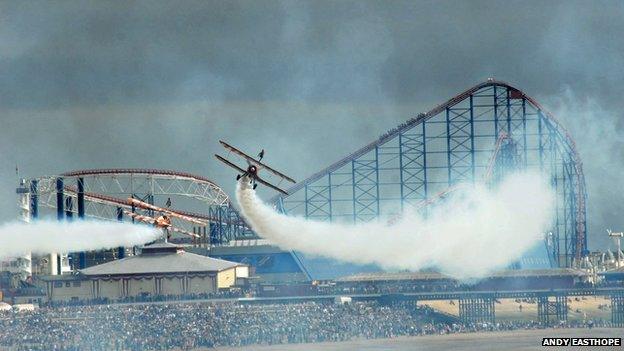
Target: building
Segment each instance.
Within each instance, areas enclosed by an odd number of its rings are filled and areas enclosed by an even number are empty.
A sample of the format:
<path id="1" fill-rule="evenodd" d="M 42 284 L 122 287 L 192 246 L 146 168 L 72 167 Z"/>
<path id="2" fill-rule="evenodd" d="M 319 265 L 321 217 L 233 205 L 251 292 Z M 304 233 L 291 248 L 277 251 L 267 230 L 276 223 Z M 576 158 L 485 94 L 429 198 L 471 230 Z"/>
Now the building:
<path id="1" fill-rule="evenodd" d="M 42 277 L 48 299 L 54 302 L 60 302 L 102 299 L 113 301 L 131 298 L 144 298 L 158 296 L 189 296 L 215 293 L 220 289 L 229 288 L 249 277 L 249 265 L 217 259 L 186 252 L 182 246 L 166 243 L 158 243 L 143 247 L 141 254 L 83 269 L 78 274 L 49 276 Z"/>
<path id="2" fill-rule="evenodd" d="M 251 240 L 232 240 L 226 245 L 221 245 L 210 248 L 210 256 L 220 259 L 252 265 L 254 270 L 253 275 L 259 282 L 306 282 L 310 281 L 310 277 L 297 254 L 292 251 L 285 251 L 263 239 L 255 239 Z"/>

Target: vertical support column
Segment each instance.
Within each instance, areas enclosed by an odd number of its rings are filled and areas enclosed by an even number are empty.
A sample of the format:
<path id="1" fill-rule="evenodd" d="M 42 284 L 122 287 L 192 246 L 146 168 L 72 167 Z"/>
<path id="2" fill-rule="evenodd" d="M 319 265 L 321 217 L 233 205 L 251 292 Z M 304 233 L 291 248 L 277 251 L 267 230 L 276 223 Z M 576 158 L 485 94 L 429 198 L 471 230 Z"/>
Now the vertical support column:
<path id="1" fill-rule="evenodd" d="M 208 248 L 207 241 L 207 228 L 208 227 L 204 226 L 201 231 L 202 231 L 202 235 L 201 233 L 202 239 L 202 243 L 204 248 Z"/>
<path id="2" fill-rule="evenodd" d="M 405 210 L 404 209 L 405 197 L 404 168 L 404 164 L 403 160 L 404 156 L 403 143 L 403 132 L 398 134 L 399 152 L 399 181 L 400 187 L 399 187 L 401 203 L 401 211 Z"/>
<path id="3" fill-rule="evenodd" d="M 523 139 L 523 168 L 527 169 L 526 168 L 528 164 L 528 154 L 527 137 L 527 133 L 526 104 L 526 100 L 523 96 L 522 101 L 522 117 Z"/>
<path id="4" fill-rule="evenodd" d="M 422 167 L 423 177 L 423 188 L 424 200 L 428 200 L 428 193 L 427 170 L 428 166 L 427 162 L 426 131 L 426 120 L 422 120 L 422 145 L 423 163 Z"/>
<path id="5" fill-rule="evenodd" d="M 538 153 L 539 157 L 540 171 L 544 171 L 544 142 L 543 137 L 544 139 L 543 130 L 543 120 L 542 122 L 543 116 L 541 110 L 537 110 L 538 132 Z"/>
<path id="6" fill-rule="evenodd" d="M 495 144 L 498 139 L 499 135 L 498 122 L 498 104 L 497 87 L 495 84 L 493 87 L 493 95 L 494 99 L 493 103 L 494 113 L 494 142 Z"/>
<path id="7" fill-rule="evenodd" d="M 57 216 L 57 220 L 62 221 L 64 218 L 64 204 L 65 206 L 64 195 L 63 178 L 58 177 L 60 178 L 56 178 L 56 198 Z"/>
<path id="8" fill-rule="evenodd" d="M 400 133 L 398 143 L 399 151 L 399 164 L 401 209 L 405 209 L 405 205 L 413 205 L 421 202 L 427 200 L 427 164 L 425 134 L 425 121 L 423 120 L 421 125 Z"/>
<path id="9" fill-rule="evenodd" d="M 378 161 L 379 153 L 379 149 L 376 145 L 375 149 L 360 158 L 352 160 L 352 178 L 353 182 L 352 186 L 353 194 L 353 214 L 354 222 L 368 221 L 378 217 L 380 212 L 379 193 L 379 165 Z"/>
<path id="10" fill-rule="evenodd" d="M 469 98 L 470 110 L 469 114 L 470 132 L 470 146 L 471 168 L 471 182 L 475 183 L 475 177 L 476 172 L 475 167 L 475 151 L 474 128 L 474 110 L 473 95 L 471 94 Z"/>
<path id="11" fill-rule="evenodd" d="M 612 327 L 620 327 L 618 328 L 624 327 L 624 293 L 621 292 L 610 296 L 611 302 L 612 320 L 611 318 Z"/>
<path id="12" fill-rule="evenodd" d="M 305 217 L 306 219 L 309 218 L 309 207 L 308 209 L 309 201 L 308 188 L 308 184 L 306 184 L 304 188 L 305 207 Z"/>
<path id="13" fill-rule="evenodd" d="M 117 248 L 117 253 L 118 259 L 121 259 L 125 257 L 125 247 L 121 246 Z M 123 220 L 123 211 L 122 207 L 117 207 L 116 211 L 117 215 L 117 220 L 120 222 L 124 221 Z"/>
<path id="14" fill-rule="evenodd" d="M 77 181 L 77 200 L 78 216 L 80 220 L 84 219 L 85 212 L 84 193 L 84 178 L 80 177 Z M 79 269 L 86 268 L 86 252 L 79 252 L 79 260 L 78 265 Z"/>
<path id="15" fill-rule="evenodd" d="M 375 187 L 376 213 L 375 217 L 379 217 L 381 209 L 380 201 L 379 178 L 379 146 L 375 146 L 375 161 L 374 165 L 375 169 Z"/>
<path id="16" fill-rule="evenodd" d="M 459 299 L 459 316 L 462 321 L 466 323 L 495 323 L 495 305 L 493 297 L 485 297 L 463 297 Z"/>
<path id="17" fill-rule="evenodd" d="M 213 222 L 209 222 L 209 227 L 210 233 L 208 241 L 208 246 L 212 246 L 216 245 L 219 241 L 218 234 L 219 230 L 220 229 L 216 227 L 221 224 L 218 224 Z"/>
<path id="18" fill-rule="evenodd" d="M 568 315 L 568 309 L 567 296 L 563 295 L 565 296 L 557 296 L 556 299 L 555 303 L 556 305 L 555 309 L 557 318 L 562 321 L 567 321 Z"/>
<path id="19" fill-rule="evenodd" d="M 507 88 L 506 91 L 506 95 L 507 123 L 507 129 L 506 131 L 508 135 L 511 135 L 512 131 L 511 120 L 511 114 L 512 116 L 511 109 L 511 93 L 509 88 Z"/>
<path id="20" fill-rule="evenodd" d="M 447 107 L 445 111 L 446 113 L 446 125 L 447 147 L 447 156 L 448 186 L 450 187 L 452 184 L 452 178 L 451 171 L 452 173 L 451 154 L 451 146 L 450 115 L 450 111 L 448 107 Z"/>
<path id="21" fill-rule="evenodd" d="M 353 223 L 356 223 L 357 216 L 356 195 L 356 181 L 355 160 L 354 158 L 351 162 L 352 180 L 352 197 L 353 217 Z"/>
<path id="22" fill-rule="evenodd" d="M 30 187 L 30 208 L 31 218 L 35 220 L 38 218 L 38 181 L 36 180 L 31 180 Z"/>
<path id="23" fill-rule="evenodd" d="M 568 312 L 567 295 L 555 296 L 555 301 L 551 301 L 548 296 L 538 296 L 538 321 L 542 324 L 546 326 L 552 325 L 561 321 L 567 321 Z"/>
<path id="24" fill-rule="evenodd" d="M 66 197 L 65 200 L 65 217 L 68 221 L 72 219 L 73 219 L 73 199 L 70 197 Z"/>
<path id="25" fill-rule="evenodd" d="M 331 171 L 328 175 L 328 186 L 327 184 L 328 190 L 328 197 L 329 215 L 329 221 L 332 222 L 333 220 L 333 216 L 332 197 L 332 174 Z"/>
<path id="26" fill-rule="evenodd" d="M 58 221 L 63 221 L 65 216 L 64 209 L 65 202 L 64 195 L 64 189 L 63 178 L 59 177 L 60 178 L 56 178 L 56 196 L 57 218 Z M 52 272 L 50 273 L 59 275 L 62 273 L 61 264 L 61 256 L 56 253 L 51 253 L 50 262 L 51 264 L 55 264 L 56 273 Z"/>

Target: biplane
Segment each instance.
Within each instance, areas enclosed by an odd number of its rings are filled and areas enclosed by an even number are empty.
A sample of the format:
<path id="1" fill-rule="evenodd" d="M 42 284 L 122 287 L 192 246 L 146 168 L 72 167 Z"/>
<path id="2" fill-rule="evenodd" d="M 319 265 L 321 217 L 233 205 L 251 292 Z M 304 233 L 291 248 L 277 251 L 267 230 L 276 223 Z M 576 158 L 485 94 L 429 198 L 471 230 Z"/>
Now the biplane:
<path id="1" fill-rule="evenodd" d="M 262 184 L 285 195 L 289 194 L 278 186 L 276 186 L 259 177 L 258 172 L 261 170 L 265 170 L 280 178 L 280 184 L 282 179 L 295 184 L 295 180 L 259 161 L 264 157 L 264 148 L 258 155 L 258 160 L 250 156 L 225 142 L 220 140 L 220 144 L 229 152 L 234 154 L 244 159 L 247 163 L 247 168 L 244 169 L 229 161 L 225 158 L 219 155 L 215 154 L 216 158 L 228 166 L 240 172 L 236 178 L 237 181 L 244 177 L 248 177 L 253 185 L 253 189 L 257 188 L 257 183 Z"/>
<path id="2" fill-rule="evenodd" d="M 145 210 L 150 210 L 161 214 L 157 217 L 153 217 L 136 213 L 124 209 L 124 213 L 125 213 L 134 219 L 154 226 L 163 230 L 163 232 L 166 236 L 167 240 L 169 240 L 171 236 L 171 232 L 175 232 L 190 236 L 194 238 L 199 238 L 199 234 L 192 233 L 174 226 L 172 225 L 171 217 L 176 218 L 202 226 L 208 225 L 208 223 L 199 219 L 181 214 L 178 213 L 167 208 L 159 207 L 133 198 L 129 198 L 128 201 L 134 208 L 139 208 Z M 170 204 L 169 199 L 167 204 Z"/>

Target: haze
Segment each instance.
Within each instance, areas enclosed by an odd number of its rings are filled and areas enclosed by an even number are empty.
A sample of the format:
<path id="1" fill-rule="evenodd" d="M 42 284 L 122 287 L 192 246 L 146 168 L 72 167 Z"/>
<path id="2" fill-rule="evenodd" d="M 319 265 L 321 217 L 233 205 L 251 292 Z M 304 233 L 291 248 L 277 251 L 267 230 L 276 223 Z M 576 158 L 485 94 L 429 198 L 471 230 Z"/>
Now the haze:
<path id="1" fill-rule="evenodd" d="M 551 110 L 571 131 L 583 158 L 589 194 L 588 219 L 591 250 L 609 245 L 604 228 L 624 229 L 621 177 L 624 172 L 624 141 L 619 132 L 624 126 L 624 106 L 620 86 L 624 78 L 624 3 L 617 1 L 584 2 L 562 1 L 410 1 L 297 2 L 283 1 L 187 1 L 180 3 L 159 1 L 79 2 L 55 1 L 1 1 L 0 6 L 0 114 L 3 123 L 0 132 L 0 219 L 9 220 L 16 218 L 16 163 L 23 178 L 85 168 L 128 167 L 177 169 L 202 174 L 216 181 L 234 197 L 234 173 L 219 166 L 211 155 L 219 150 L 218 139 L 227 140 L 254 154 L 261 148 L 268 150 L 264 160 L 300 180 L 367 143 L 402 122 L 486 78 L 494 77 L 519 87 Z"/>

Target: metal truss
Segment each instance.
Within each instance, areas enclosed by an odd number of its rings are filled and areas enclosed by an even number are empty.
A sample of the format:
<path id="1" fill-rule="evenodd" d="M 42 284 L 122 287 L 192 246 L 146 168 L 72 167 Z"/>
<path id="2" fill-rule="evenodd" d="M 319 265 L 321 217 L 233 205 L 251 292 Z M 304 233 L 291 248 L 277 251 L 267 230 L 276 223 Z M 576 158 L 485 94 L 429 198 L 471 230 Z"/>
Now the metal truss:
<path id="1" fill-rule="evenodd" d="M 203 177 L 175 171 L 144 169 L 98 169 L 68 172 L 60 175 L 67 184 L 71 183 L 76 184 L 82 179 L 84 186 L 84 191 L 112 196 L 126 196 L 130 194 L 149 194 L 153 196 L 182 196 L 192 198 L 210 205 L 229 205 L 229 197 L 221 188 L 211 181 Z"/>
<path id="2" fill-rule="evenodd" d="M 610 295 L 611 300 L 612 322 L 612 327 L 624 327 L 624 293 L 620 292 L 621 293 Z"/>
<path id="3" fill-rule="evenodd" d="M 488 170 L 488 164 L 497 150 L 497 141 L 503 133 L 508 136 L 509 141 L 502 145 L 495 167 L 495 177 L 499 178 L 513 168 L 541 169 L 547 173 L 556 192 L 556 210 L 551 229 L 550 257 L 554 266 L 569 267 L 580 260 L 587 250 L 585 182 L 581 162 L 572 139 L 558 121 L 528 95 L 504 82 L 489 80 L 471 88 L 429 111 L 409 120 L 384 134 L 380 138 L 288 189 L 289 196 L 277 196 L 273 199 L 277 208 L 284 212 L 327 221 L 365 222 L 380 217 L 391 218 L 407 206 L 430 200 L 458 183 L 473 182 L 484 179 Z"/>
<path id="4" fill-rule="evenodd" d="M 108 169 L 69 172 L 56 176 L 41 177 L 28 180 L 31 215 L 36 218 L 40 216 L 40 209 L 46 208 L 56 210 L 57 219 L 86 218 L 120 221 L 126 219 L 123 210 L 153 216 L 153 211 L 134 207 L 126 198 L 133 197 L 154 205 L 156 199 L 164 203 L 164 199 L 171 198 L 176 208 L 190 206 L 203 212 L 199 213 L 170 208 L 177 213 L 209 222 L 210 236 L 206 236 L 206 242 L 194 242 L 194 244 L 214 245 L 237 239 L 255 236 L 230 203 L 227 194 L 215 184 L 208 179 L 186 173 L 146 169 Z M 200 233 L 207 230 L 196 227 L 191 223 L 172 216 L 172 224 L 176 227 L 186 230 Z"/>
<path id="5" fill-rule="evenodd" d="M 466 323 L 495 323 L 495 302 L 493 298 L 485 297 L 463 297 L 459 299 L 459 318 Z"/>
<path id="6" fill-rule="evenodd" d="M 568 305 L 567 296 L 563 295 L 559 295 L 555 297 L 555 301 L 550 301 L 548 296 L 540 296 L 537 298 L 538 308 L 538 318 L 539 322 L 546 326 L 561 322 L 562 321 L 567 321 L 568 313 Z"/>

